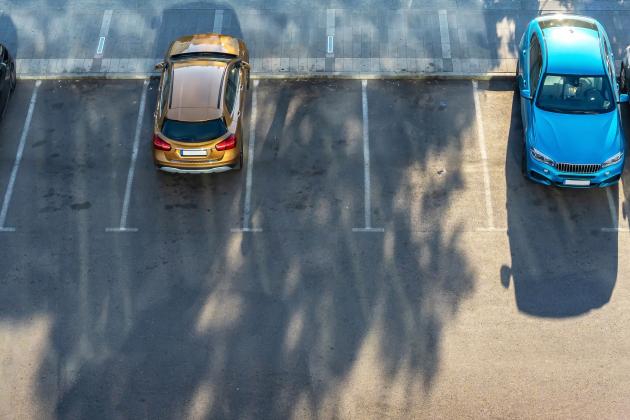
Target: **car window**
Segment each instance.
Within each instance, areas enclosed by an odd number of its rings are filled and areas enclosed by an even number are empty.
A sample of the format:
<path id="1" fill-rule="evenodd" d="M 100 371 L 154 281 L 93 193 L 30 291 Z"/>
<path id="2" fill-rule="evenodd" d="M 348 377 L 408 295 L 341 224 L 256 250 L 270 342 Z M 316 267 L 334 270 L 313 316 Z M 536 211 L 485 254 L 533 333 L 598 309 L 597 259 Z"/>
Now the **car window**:
<path id="1" fill-rule="evenodd" d="M 542 53 L 540 44 L 538 38 L 536 34 L 534 34 L 531 39 L 530 44 L 530 66 L 529 70 L 530 84 L 530 89 L 533 95 L 534 94 L 538 85 L 540 79 L 540 75 L 542 66 Z"/>
<path id="2" fill-rule="evenodd" d="M 604 46 L 605 59 L 607 67 L 607 70 L 612 79 L 613 77 L 614 79 L 614 67 L 612 63 L 611 62 L 610 51 L 608 47 L 608 44 L 604 38 L 603 42 Z"/>
<path id="3" fill-rule="evenodd" d="M 542 83 L 536 104 L 540 108 L 551 112 L 580 114 L 603 113 L 613 111 L 615 107 L 614 97 L 607 76 L 586 76 L 566 75 L 546 74 Z"/>
<path id="4" fill-rule="evenodd" d="M 227 133 L 227 128 L 223 120 L 219 119 L 197 122 L 189 122 L 166 119 L 162 127 L 162 134 L 170 139 L 183 142 L 201 142 L 210 141 L 219 138 Z"/>
<path id="5" fill-rule="evenodd" d="M 168 102 L 170 87 L 170 82 L 171 78 L 170 73 L 170 67 L 167 67 L 163 72 L 161 87 L 160 98 L 160 106 L 162 112 L 168 108 L 167 102 Z"/>
<path id="6" fill-rule="evenodd" d="M 225 102 L 228 112 L 232 114 L 234 106 L 238 87 L 238 81 L 240 70 L 237 66 L 233 66 L 230 70 L 230 72 L 227 79 L 227 83 L 225 97 Z"/>

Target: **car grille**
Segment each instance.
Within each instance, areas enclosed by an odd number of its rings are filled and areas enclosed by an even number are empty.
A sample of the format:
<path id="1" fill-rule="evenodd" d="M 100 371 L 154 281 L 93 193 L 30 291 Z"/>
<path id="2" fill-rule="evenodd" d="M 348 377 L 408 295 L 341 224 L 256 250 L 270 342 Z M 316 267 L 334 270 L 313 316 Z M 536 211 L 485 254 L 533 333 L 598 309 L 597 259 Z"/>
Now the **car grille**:
<path id="1" fill-rule="evenodd" d="M 601 164 L 582 164 L 560 163 L 556 163 L 556 169 L 561 172 L 575 173 L 584 174 L 591 174 L 596 172 L 601 169 Z"/>

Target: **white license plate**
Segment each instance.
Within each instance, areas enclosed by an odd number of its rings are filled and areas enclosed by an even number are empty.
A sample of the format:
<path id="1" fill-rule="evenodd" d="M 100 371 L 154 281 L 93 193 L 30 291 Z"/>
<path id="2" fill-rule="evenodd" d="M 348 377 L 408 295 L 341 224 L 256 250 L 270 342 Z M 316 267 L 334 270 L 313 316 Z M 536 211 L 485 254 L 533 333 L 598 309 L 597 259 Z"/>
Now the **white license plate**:
<path id="1" fill-rule="evenodd" d="M 186 157 L 188 157 L 207 156 L 207 152 L 206 150 L 194 149 L 186 150 L 188 149 L 183 149 L 181 150 L 180 151 L 180 155 Z"/>
<path id="2" fill-rule="evenodd" d="M 573 186 L 588 186 L 590 185 L 590 181 L 588 180 L 572 180 L 568 179 L 564 181 L 564 185 Z"/>

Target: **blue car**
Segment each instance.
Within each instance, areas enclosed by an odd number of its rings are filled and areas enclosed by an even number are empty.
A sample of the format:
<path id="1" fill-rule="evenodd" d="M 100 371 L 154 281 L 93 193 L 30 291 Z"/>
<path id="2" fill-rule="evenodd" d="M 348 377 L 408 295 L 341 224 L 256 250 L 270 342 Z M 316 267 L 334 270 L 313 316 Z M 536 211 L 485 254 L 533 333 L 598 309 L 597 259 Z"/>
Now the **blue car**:
<path id="1" fill-rule="evenodd" d="M 520 93 L 524 140 L 522 171 L 527 178 L 542 184 L 563 187 L 604 187 L 616 184 L 620 178 L 624 167 L 625 153 L 624 137 L 618 103 L 628 102 L 628 95 L 620 94 L 615 75 L 613 55 L 608 37 L 602 25 L 594 19 L 572 15 L 547 15 L 535 19 L 530 22 L 520 42 L 517 83 Z"/>

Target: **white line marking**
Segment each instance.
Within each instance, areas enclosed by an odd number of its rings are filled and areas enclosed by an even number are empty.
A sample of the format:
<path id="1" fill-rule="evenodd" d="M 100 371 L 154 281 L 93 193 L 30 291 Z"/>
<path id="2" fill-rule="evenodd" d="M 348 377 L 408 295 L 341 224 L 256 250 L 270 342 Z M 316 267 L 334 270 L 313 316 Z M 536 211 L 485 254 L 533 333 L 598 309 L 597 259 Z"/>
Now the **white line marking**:
<path id="1" fill-rule="evenodd" d="M 2 207 L 0 211 L 0 232 L 14 232 L 15 228 L 5 226 L 9 205 L 12 197 L 13 191 L 23 154 L 35 107 L 38 95 L 39 88 L 42 82 L 38 80 L 35 85 L 29 105 L 27 114 L 21 135 L 13 167 L 10 176 Z"/>
<path id="2" fill-rule="evenodd" d="M 327 21 L 326 25 L 327 45 L 326 52 L 327 50 L 327 56 L 330 57 L 334 56 L 334 40 L 336 25 L 336 9 L 327 9 Z"/>
<path id="3" fill-rule="evenodd" d="M 352 231 L 354 232 L 373 233 L 384 233 L 384 228 L 353 228 Z"/>
<path id="4" fill-rule="evenodd" d="M 218 34 L 222 33 L 223 27 L 223 23 L 224 11 L 223 9 L 219 9 L 215 11 L 215 12 L 213 28 L 213 33 L 218 33 Z"/>
<path id="5" fill-rule="evenodd" d="M 113 13 L 113 10 L 109 9 L 105 10 L 103 15 L 100 32 L 99 33 L 99 40 L 96 52 L 93 58 L 97 59 L 102 58 L 105 44 L 106 38 L 109 32 L 112 17 Z"/>
<path id="6" fill-rule="evenodd" d="M 476 118 L 476 122 L 478 134 L 478 140 L 483 169 L 483 173 L 485 197 L 487 217 L 487 228 L 492 230 L 495 229 L 493 211 L 490 182 L 490 178 L 487 160 L 488 160 L 486 149 L 485 134 L 479 97 L 478 88 L 478 82 L 475 80 L 472 81 Z"/>
<path id="7" fill-rule="evenodd" d="M 619 228 L 618 213 L 616 209 L 615 208 L 614 202 L 614 198 L 611 191 L 611 188 L 606 188 L 606 194 L 610 212 L 612 223 L 613 228 L 617 229 Z"/>
<path id="8" fill-rule="evenodd" d="M 618 214 L 620 215 L 618 218 L 620 227 L 622 224 L 625 229 L 630 228 L 628 219 L 628 215 L 626 205 L 624 186 L 623 180 L 620 180 L 618 184 Z"/>
<path id="9" fill-rule="evenodd" d="M 481 232 L 507 232 L 507 228 L 477 228 L 476 231 Z"/>
<path id="10" fill-rule="evenodd" d="M 136 228 L 106 228 L 106 232 L 112 233 L 112 232 L 116 233 L 116 232 L 120 233 L 121 232 L 138 232 L 138 229 Z"/>
<path id="11" fill-rule="evenodd" d="M 233 229 L 232 232 L 261 232 L 263 229 L 258 229 L 250 228 L 251 210 L 252 182 L 253 184 L 253 167 L 255 148 L 255 131 L 257 119 L 257 88 L 260 82 L 256 79 L 253 84 L 252 95 L 252 104 L 249 139 L 247 162 L 246 187 L 243 214 L 243 225 L 241 229 Z"/>
<path id="12" fill-rule="evenodd" d="M 137 159 L 139 146 L 139 142 L 145 110 L 147 93 L 149 81 L 145 80 L 143 84 L 143 88 L 139 108 L 137 121 L 135 131 L 134 140 L 130 165 L 126 182 L 125 192 L 122 211 L 120 221 L 120 226 L 117 228 L 107 228 L 105 232 L 137 232 L 137 228 L 129 228 L 126 226 L 131 196 L 131 192 L 135 171 L 135 166 Z"/>
<path id="13" fill-rule="evenodd" d="M 99 41 L 97 48 L 96 56 L 102 56 L 103 50 L 104 50 L 105 40 L 107 38 L 103 37 L 101 37 L 100 36 Z"/>
<path id="14" fill-rule="evenodd" d="M 449 31 L 448 19 L 447 10 L 439 10 L 438 14 L 439 20 L 440 32 L 442 52 L 442 58 L 447 59 L 451 59 L 451 47 Z"/>
<path id="15" fill-rule="evenodd" d="M 364 216 L 365 228 L 353 228 L 353 232 L 384 232 L 384 228 L 373 228 L 371 216 L 372 209 L 371 202 L 371 191 L 370 168 L 369 132 L 368 98 L 367 95 L 367 80 L 362 80 L 362 105 L 363 127 L 363 145 L 364 167 Z"/>

